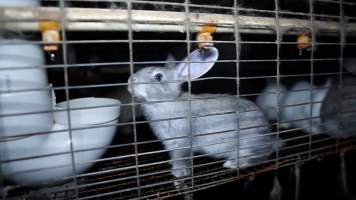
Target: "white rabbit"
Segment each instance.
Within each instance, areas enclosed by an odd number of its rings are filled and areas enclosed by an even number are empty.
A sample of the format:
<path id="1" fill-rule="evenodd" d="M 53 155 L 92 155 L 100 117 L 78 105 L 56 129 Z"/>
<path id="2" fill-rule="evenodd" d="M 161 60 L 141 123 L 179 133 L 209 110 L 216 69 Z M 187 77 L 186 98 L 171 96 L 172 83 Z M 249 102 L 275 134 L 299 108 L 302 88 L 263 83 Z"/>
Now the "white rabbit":
<path id="1" fill-rule="evenodd" d="M 287 90 L 282 84 L 277 85 L 277 83 L 275 82 L 269 82 L 265 88 L 262 92 L 261 95 L 258 96 L 256 100 L 256 104 L 264 111 L 266 115 L 269 120 L 276 120 L 278 115 L 277 114 L 277 108 L 278 102 L 281 103 L 281 101 L 284 95 Z M 279 97 L 279 102 L 278 100 Z"/>
<path id="2" fill-rule="evenodd" d="M 262 111 L 251 101 L 231 95 L 213 94 L 190 95 L 182 91 L 181 86 L 183 82 L 196 79 L 203 75 L 211 69 L 218 57 L 218 50 L 214 47 L 204 50 L 194 50 L 184 62 L 176 65 L 171 63 L 163 67 L 147 67 L 138 71 L 129 78 L 128 83 L 128 89 L 131 94 L 143 103 L 142 108 L 143 113 L 146 119 L 150 121 L 150 125 L 153 130 L 155 135 L 161 140 L 165 148 L 169 151 L 172 167 L 172 174 L 177 178 L 190 176 L 191 172 L 191 150 L 195 153 L 203 153 L 216 158 L 220 158 L 224 160 L 223 166 L 229 168 L 244 168 L 266 159 L 281 144 L 270 135 L 266 135 L 269 131 L 268 124 Z M 181 182 L 175 182 L 176 186 Z M 188 60 L 193 63 L 188 64 Z M 190 97 L 191 101 L 187 101 Z"/>
<path id="3" fill-rule="evenodd" d="M 328 80 L 323 86 L 323 88 L 314 87 L 313 92 L 313 96 L 311 96 L 311 86 L 309 82 L 303 81 L 297 83 L 286 93 L 282 99 L 282 103 L 284 108 L 281 109 L 281 121 L 286 123 L 290 127 L 294 127 L 306 129 L 310 128 L 310 118 L 313 117 L 311 120 L 312 124 L 311 130 L 306 131 L 313 134 L 318 134 L 324 132 L 320 116 L 321 109 L 323 101 L 331 84 L 331 80 Z"/>

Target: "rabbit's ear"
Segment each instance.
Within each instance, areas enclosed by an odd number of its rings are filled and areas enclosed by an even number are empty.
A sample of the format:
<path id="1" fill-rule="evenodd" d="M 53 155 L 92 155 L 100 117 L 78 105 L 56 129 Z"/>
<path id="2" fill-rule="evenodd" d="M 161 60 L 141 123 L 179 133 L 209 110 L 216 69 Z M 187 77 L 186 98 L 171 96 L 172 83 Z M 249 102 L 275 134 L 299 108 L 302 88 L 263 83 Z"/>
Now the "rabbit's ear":
<path id="1" fill-rule="evenodd" d="M 167 67 L 174 67 L 175 65 L 174 61 L 175 62 L 176 61 L 175 57 L 171 54 L 168 54 L 166 59 L 165 64 L 164 66 Z"/>
<path id="2" fill-rule="evenodd" d="M 178 79 L 188 80 L 190 77 L 190 80 L 195 79 L 200 77 L 209 71 L 214 65 L 218 58 L 219 53 L 217 49 L 214 47 L 210 47 L 212 48 L 204 49 L 205 50 L 198 49 L 192 52 L 189 56 L 189 57 L 184 59 L 182 63 L 178 64 L 175 69 L 175 73 L 178 77 Z"/>

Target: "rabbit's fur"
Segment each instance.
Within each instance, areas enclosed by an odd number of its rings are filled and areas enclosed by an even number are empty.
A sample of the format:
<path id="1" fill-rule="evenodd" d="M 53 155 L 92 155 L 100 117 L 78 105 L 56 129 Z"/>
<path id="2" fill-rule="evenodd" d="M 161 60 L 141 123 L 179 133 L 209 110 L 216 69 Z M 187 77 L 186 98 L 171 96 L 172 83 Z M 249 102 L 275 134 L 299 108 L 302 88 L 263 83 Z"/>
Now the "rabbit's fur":
<path id="1" fill-rule="evenodd" d="M 309 82 L 303 81 L 297 83 L 287 92 L 285 94 L 281 103 L 286 107 L 282 109 L 281 115 L 281 119 L 284 123 L 285 128 L 292 127 L 307 129 L 306 131 L 312 134 L 318 134 L 324 132 L 322 123 L 320 117 L 322 103 L 328 91 L 331 83 L 329 79 L 322 87 L 326 88 L 317 88 L 317 87 L 313 89 L 313 95 L 311 95 L 311 86 Z M 311 131 L 309 128 L 311 124 Z M 312 118 L 310 122 L 310 120 L 312 114 Z M 312 106 L 310 105 L 313 101 Z"/>
<path id="2" fill-rule="evenodd" d="M 280 83 L 278 88 L 276 83 L 270 82 L 263 91 L 261 95 L 257 99 L 257 103 L 266 114 L 270 120 L 277 120 L 277 115 L 279 118 L 281 123 L 278 125 L 282 128 L 288 129 L 289 128 L 302 128 L 307 132 L 313 134 L 319 134 L 324 132 L 323 128 L 323 124 L 320 117 L 321 113 L 321 108 L 324 100 L 331 85 L 331 80 L 328 79 L 326 83 L 320 87 L 314 86 L 312 100 L 311 97 L 311 84 L 306 81 L 301 81 L 296 83 L 288 90 Z M 279 97 L 280 107 L 277 111 L 278 96 L 278 89 L 280 92 Z M 313 119 L 310 119 L 311 115 Z"/>
<path id="3" fill-rule="evenodd" d="M 256 100 L 256 104 L 265 112 L 266 116 L 269 120 L 276 120 L 278 115 L 277 108 L 278 104 L 282 99 L 284 95 L 287 90 L 282 84 L 277 85 L 277 83 L 275 82 L 268 82 L 267 86 L 265 88 L 257 98 Z"/>
<path id="4" fill-rule="evenodd" d="M 229 168 L 243 168 L 252 165 L 258 161 L 266 159 L 278 146 L 272 136 L 264 134 L 269 132 L 268 124 L 262 111 L 251 101 L 231 95 L 211 94 L 190 95 L 182 91 L 181 84 L 189 79 L 195 79 L 206 73 L 214 64 L 217 58 L 218 52 L 216 48 L 211 48 L 202 52 L 198 49 L 190 54 L 190 61 L 194 62 L 211 62 L 209 63 L 190 63 L 190 73 L 186 71 L 188 68 L 188 63 L 181 63 L 176 65 L 171 63 L 164 67 L 147 67 L 137 72 L 130 77 L 128 89 L 137 99 L 143 102 L 142 109 L 145 118 L 150 121 L 150 125 L 153 130 L 155 135 L 161 140 L 165 148 L 169 151 L 172 167 L 172 174 L 178 178 L 191 175 L 191 151 L 206 154 L 216 158 L 220 158 L 225 160 L 223 166 Z M 158 82 L 155 78 L 159 72 L 162 76 L 162 80 Z M 190 97 L 191 101 L 187 101 Z"/>

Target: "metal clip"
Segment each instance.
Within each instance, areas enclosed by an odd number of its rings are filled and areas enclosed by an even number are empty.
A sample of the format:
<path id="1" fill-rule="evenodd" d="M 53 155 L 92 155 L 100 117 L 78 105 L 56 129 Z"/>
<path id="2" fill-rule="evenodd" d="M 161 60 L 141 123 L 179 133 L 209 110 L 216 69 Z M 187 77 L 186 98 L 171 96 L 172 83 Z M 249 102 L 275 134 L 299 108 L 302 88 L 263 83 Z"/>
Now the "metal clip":
<path id="1" fill-rule="evenodd" d="M 309 32 L 305 32 L 301 34 L 300 34 L 297 39 L 297 47 L 299 50 L 299 55 L 302 55 L 302 50 L 307 49 L 305 50 L 310 50 L 311 48 L 312 38 L 311 40 L 310 34 Z"/>
<path id="2" fill-rule="evenodd" d="M 206 48 L 214 46 L 213 41 L 212 33 L 215 33 L 217 29 L 217 25 L 213 23 L 207 23 L 209 24 L 205 24 L 199 32 L 197 36 L 198 44 L 199 42 L 199 48 L 202 49 L 206 49 Z"/>

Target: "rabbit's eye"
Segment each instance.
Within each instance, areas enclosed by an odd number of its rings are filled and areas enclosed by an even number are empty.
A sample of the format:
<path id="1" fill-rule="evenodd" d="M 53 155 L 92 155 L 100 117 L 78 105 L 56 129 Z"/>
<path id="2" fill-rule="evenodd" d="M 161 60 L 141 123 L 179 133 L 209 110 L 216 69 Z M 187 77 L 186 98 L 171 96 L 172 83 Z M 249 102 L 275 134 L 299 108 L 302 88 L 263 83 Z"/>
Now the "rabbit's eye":
<path id="1" fill-rule="evenodd" d="M 161 81 L 163 76 L 161 73 L 157 73 L 158 74 L 155 74 L 154 78 L 156 79 L 154 80 Z"/>

